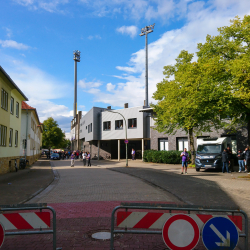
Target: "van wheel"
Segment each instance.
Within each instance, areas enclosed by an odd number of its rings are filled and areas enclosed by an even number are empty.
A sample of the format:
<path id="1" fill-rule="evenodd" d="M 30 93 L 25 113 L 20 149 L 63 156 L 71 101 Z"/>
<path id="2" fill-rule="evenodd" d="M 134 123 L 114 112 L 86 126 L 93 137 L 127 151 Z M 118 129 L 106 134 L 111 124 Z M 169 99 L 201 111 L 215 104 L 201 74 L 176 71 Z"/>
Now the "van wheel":
<path id="1" fill-rule="evenodd" d="M 199 172 L 200 170 L 200 168 L 196 168 L 196 171 Z"/>

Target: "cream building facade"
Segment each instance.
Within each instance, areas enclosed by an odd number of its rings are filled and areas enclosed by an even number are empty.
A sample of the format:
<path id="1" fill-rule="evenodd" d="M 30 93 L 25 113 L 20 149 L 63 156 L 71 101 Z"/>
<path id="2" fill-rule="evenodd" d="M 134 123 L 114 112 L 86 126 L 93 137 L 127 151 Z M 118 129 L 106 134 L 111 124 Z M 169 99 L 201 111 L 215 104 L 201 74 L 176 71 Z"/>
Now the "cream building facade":
<path id="1" fill-rule="evenodd" d="M 2 174 L 10 172 L 15 171 L 15 160 L 19 167 L 20 152 L 21 136 L 21 109 L 22 101 L 28 101 L 28 99 L 18 87 L 10 77 L 0 65 L 0 89 L 1 93 L 0 98 L 1 105 L 0 112 L 0 174 Z"/>
<path id="2" fill-rule="evenodd" d="M 24 158 L 29 161 L 29 165 L 33 163 L 40 157 L 41 153 L 42 138 L 43 126 L 40 122 L 39 119 L 36 109 L 30 106 L 25 102 L 23 100 L 22 104 L 21 119 L 22 126 L 21 127 L 21 138 L 20 151 L 20 155 Z"/>

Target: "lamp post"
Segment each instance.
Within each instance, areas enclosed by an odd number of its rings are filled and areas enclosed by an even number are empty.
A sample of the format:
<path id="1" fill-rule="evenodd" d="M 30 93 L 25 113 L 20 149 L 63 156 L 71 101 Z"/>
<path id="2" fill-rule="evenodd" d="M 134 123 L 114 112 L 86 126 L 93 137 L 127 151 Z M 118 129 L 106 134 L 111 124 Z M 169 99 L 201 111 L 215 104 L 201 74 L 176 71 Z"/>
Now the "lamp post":
<path id="1" fill-rule="evenodd" d="M 75 116 L 72 118 L 76 117 L 77 111 L 77 62 L 80 62 L 80 53 L 82 53 L 78 50 L 75 50 L 73 53 L 74 56 L 73 59 L 75 62 L 74 83 L 74 112 L 73 116 Z"/>
<path id="2" fill-rule="evenodd" d="M 116 113 L 122 116 L 124 120 L 125 124 L 125 138 L 127 141 L 127 130 L 126 119 L 125 118 L 121 113 L 114 111 L 105 110 L 105 111 L 113 113 Z M 128 167 L 128 161 L 127 146 L 127 142 L 126 144 L 126 167 Z"/>
<path id="3" fill-rule="evenodd" d="M 145 56 L 145 106 L 148 107 L 148 44 L 147 35 L 152 32 L 153 32 L 153 31 L 155 24 L 147 26 L 145 26 L 145 27 L 141 29 L 141 33 L 140 36 L 144 36 L 145 34 L 145 53 L 146 51 Z"/>

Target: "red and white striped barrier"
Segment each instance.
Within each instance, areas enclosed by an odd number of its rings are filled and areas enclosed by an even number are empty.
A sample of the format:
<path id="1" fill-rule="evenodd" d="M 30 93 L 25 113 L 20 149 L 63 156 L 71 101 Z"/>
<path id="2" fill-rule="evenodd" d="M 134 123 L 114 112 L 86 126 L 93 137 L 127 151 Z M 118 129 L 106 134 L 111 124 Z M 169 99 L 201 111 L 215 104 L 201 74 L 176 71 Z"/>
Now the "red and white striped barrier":
<path id="1" fill-rule="evenodd" d="M 29 229 L 31 229 L 50 228 L 50 212 L 32 212 L 30 213 L 12 213 L 0 214 L 0 222 L 3 226 L 5 230 Z"/>
<path id="2" fill-rule="evenodd" d="M 162 229 L 165 222 L 172 216 L 177 214 L 165 213 L 143 212 L 124 212 L 120 211 L 122 212 L 117 212 L 117 225 L 118 227 L 129 228 L 152 229 Z M 198 226 L 200 230 L 201 230 L 206 222 L 210 219 L 214 217 L 224 217 L 229 219 L 234 223 L 236 227 L 239 232 L 242 231 L 242 217 L 240 216 L 220 215 L 216 215 L 194 214 L 186 214 L 189 216 L 194 219 Z"/>

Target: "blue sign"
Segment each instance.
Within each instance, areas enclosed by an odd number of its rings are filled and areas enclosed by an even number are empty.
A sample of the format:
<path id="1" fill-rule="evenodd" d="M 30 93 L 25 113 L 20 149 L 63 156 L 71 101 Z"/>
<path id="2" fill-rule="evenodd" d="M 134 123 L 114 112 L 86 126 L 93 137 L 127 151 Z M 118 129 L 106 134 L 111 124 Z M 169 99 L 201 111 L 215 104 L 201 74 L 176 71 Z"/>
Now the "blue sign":
<path id="1" fill-rule="evenodd" d="M 202 236 L 203 242 L 205 246 L 208 250 L 233 250 L 237 245 L 239 237 L 237 229 L 233 222 L 229 219 L 224 217 L 214 217 L 209 220 L 205 224 L 202 232 Z"/>

